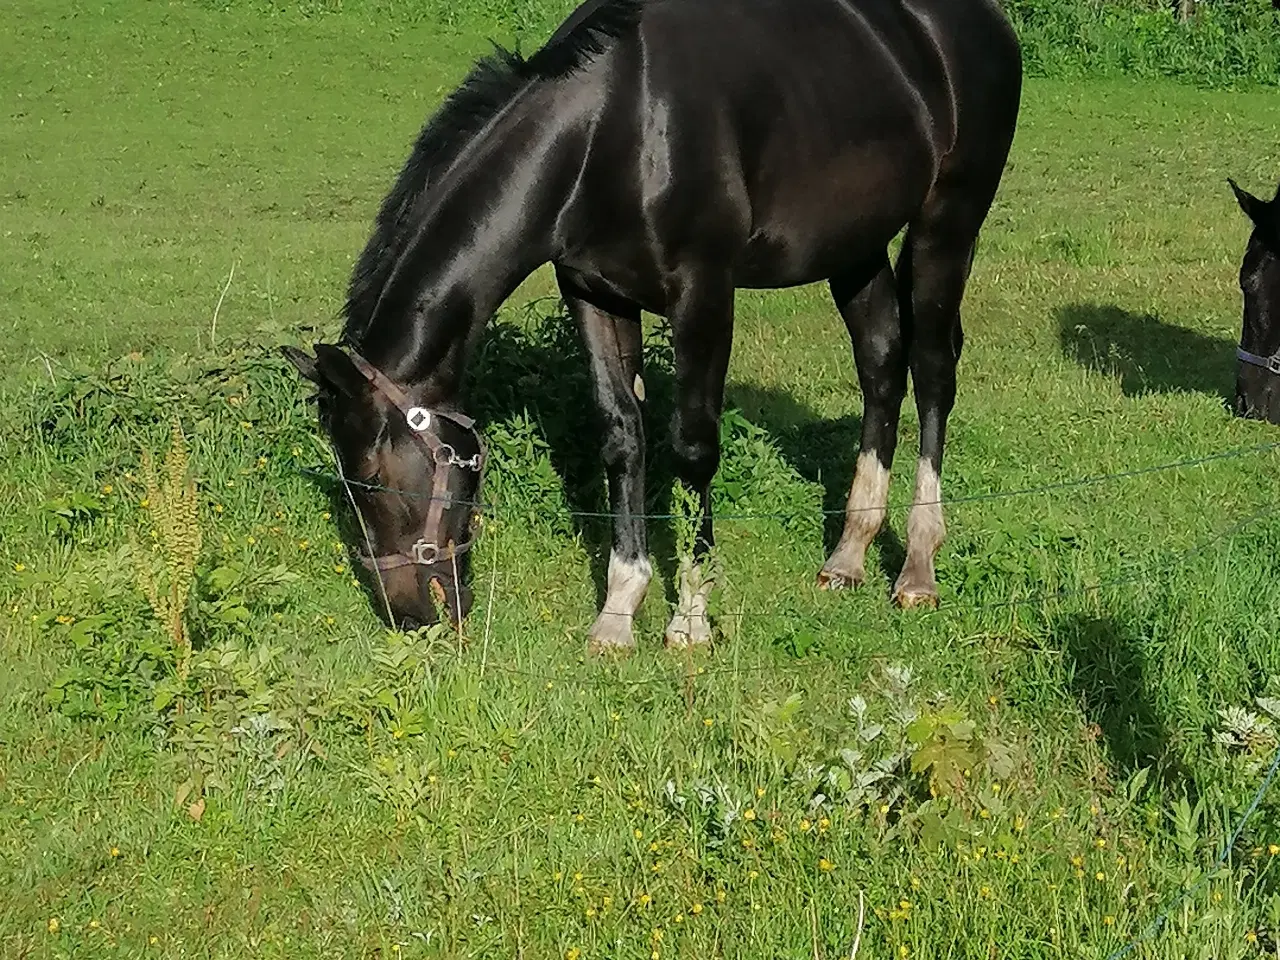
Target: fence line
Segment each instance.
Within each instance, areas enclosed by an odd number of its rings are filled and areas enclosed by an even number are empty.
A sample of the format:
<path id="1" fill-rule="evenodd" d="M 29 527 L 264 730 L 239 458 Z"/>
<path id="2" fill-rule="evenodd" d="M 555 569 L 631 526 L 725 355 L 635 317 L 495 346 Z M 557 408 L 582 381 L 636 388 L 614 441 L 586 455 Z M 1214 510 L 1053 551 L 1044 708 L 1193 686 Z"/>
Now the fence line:
<path id="1" fill-rule="evenodd" d="M 1136 949 L 1139 944 L 1152 938 L 1161 931 L 1171 916 L 1185 901 L 1205 887 L 1211 880 L 1215 872 L 1226 862 L 1243 832 L 1246 825 L 1258 808 L 1280 769 L 1280 748 L 1278 748 L 1264 777 L 1232 834 L 1213 863 L 1194 884 L 1185 887 L 1169 902 L 1162 908 L 1155 918 L 1143 931 L 1109 954 L 1106 960 L 1120 960 Z"/>
<path id="2" fill-rule="evenodd" d="M 1009 490 L 959 496 L 940 500 L 887 504 L 884 509 L 899 509 L 910 506 L 951 505 L 999 500 L 1095 485 L 1270 452 L 1280 449 L 1280 441 L 1225 450 L 1204 455 L 1104 474 L 1099 474 Z M 501 514 L 506 508 L 500 503 L 442 497 L 434 497 L 430 494 L 404 490 L 352 479 L 346 481 L 349 486 L 376 492 L 394 493 L 413 499 L 429 500 L 440 499 L 455 505 L 468 506 L 482 513 Z M 716 513 L 712 512 L 716 520 L 791 520 L 797 518 L 795 513 Z M 301 475 L 315 477 L 337 485 L 343 482 L 334 472 L 314 467 L 295 468 Z M 571 509 L 566 512 L 570 517 L 588 519 L 614 518 L 612 511 L 580 511 Z M 645 520 L 663 520 L 680 519 L 682 515 L 670 513 L 644 513 L 633 516 Z M 821 516 L 843 516 L 849 511 L 845 508 L 818 511 Z M 865 507 L 858 510 L 869 511 L 883 509 L 879 507 Z"/>
<path id="3" fill-rule="evenodd" d="M 963 606 L 949 605 L 932 616 L 978 614 L 990 611 L 1041 604 L 1072 597 L 1099 593 L 1105 590 L 1141 583 L 1150 586 L 1191 559 L 1232 538 L 1256 522 L 1280 511 L 1280 501 L 1259 509 L 1233 522 L 1190 547 L 1176 553 L 1148 577 L 1145 571 L 1134 571 L 1088 586 L 1046 591 L 1027 597 Z M 638 687 L 668 683 L 671 679 L 670 675 L 637 679 L 606 678 L 597 674 L 577 676 L 539 673 L 486 661 L 486 668 L 540 682 L 565 683 L 594 687 L 619 686 Z M 696 679 L 764 672 L 779 674 L 801 673 L 814 667 L 830 668 L 829 658 L 816 658 L 810 661 L 788 664 L 765 664 L 748 667 L 737 665 L 730 667 L 700 668 L 696 675 Z M 717 619 L 742 619 L 747 617 L 777 619 L 793 616 L 776 610 L 747 611 L 737 610 Z"/>

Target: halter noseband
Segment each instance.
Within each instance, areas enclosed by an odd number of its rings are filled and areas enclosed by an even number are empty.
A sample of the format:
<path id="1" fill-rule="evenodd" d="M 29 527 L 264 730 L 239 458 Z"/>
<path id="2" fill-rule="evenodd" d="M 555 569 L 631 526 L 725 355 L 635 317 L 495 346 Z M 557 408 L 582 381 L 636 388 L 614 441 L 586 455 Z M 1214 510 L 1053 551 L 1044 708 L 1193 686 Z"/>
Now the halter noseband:
<path id="1" fill-rule="evenodd" d="M 1265 369 L 1273 375 L 1280 375 L 1280 353 L 1265 357 L 1249 352 L 1238 346 L 1236 353 L 1237 359 L 1255 366 Z"/>
<path id="2" fill-rule="evenodd" d="M 375 556 L 360 555 L 360 561 L 366 568 L 384 571 L 411 565 L 430 566 L 447 559 L 452 559 L 468 551 L 474 542 L 473 535 L 459 544 L 450 543 L 442 547 L 429 538 L 442 529 L 444 509 L 456 502 L 447 496 L 448 468 L 463 468 L 478 473 L 477 494 L 483 483 L 483 470 L 486 458 L 486 447 L 472 419 L 460 413 L 438 410 L 433 411 L 411 403 L 407 395 L 384 374 L 353 350 L 349 350 L 350 359 L 372 386 L 400 410 L 414 437 L 427 448 L 436 464 L 427 515 L 422 536 L 413 544 L 409 554 L 400 552 Z M 454 447 L 441 439 L 431 428 L 437 419 L 450 421 L 472 435 L 476 440 L 479 452 L 470 458 L 459 458 Z"/>

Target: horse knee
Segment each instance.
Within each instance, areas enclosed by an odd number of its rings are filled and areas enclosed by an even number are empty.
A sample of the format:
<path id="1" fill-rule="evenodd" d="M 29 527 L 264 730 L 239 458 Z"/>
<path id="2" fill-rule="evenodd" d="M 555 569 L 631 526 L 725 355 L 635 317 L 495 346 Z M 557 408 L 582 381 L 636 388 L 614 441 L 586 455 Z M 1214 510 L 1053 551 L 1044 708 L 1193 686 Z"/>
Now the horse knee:
<path id="1" fill-rule="evenodd" d="M 672 427 L 672 447 L 676 471 L 679 477 L 695 489 L 704 489 L 709 485 L 719 466 L 720 452 L 718 426 L 716 421 L 677 415 Z"/>

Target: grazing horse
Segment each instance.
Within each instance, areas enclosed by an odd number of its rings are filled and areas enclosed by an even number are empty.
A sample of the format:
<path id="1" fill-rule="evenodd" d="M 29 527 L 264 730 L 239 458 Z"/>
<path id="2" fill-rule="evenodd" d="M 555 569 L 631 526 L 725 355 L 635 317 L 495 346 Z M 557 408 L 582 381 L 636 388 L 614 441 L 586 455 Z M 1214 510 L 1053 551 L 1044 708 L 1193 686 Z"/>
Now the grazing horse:
<path id="1" fill-rule="evenodd" d="M 1237 416 L 1280 424 L 1280 186 L 1272 201 L 1264 201 L 1250 194 L 1228 177 L 1229 183 L 1241 208 L 1253 225 L 1240 270 L 1239 282 L 1243 297 L 1242 333 L 1237 352 L 1238 368 L 1233 411 Z"/>
<path id="2" fill-rule="evenodd" d="M 456 556 L 470 545 L 468 499 L 478 486 L 483 451 L 471 421 L 459 412 L 463 367 L 489 319 L 523 279 L 548 262 L 589 351 L 613 521 L 606 598 L 588 639 L 593 652 L 633 648 L 633 619 L 651 579 L 645 523 L 641 310 L 668 317 L 673 342 L 676 403 L 670 426 L 676 476 L 702 500 L 694 563 L 666 632 L 668 646 L 707 642 L 711 637 L 702 567 L 714 539 L 708 491 L 719 464 L 719 421 L 733 333 L 735 290 L 827 282 L 850 335 L 866 411 L 842 539 L 817 576 L 823 588 L 855 587 L 865 579 L 864 554 L 882 521 L 909 371 L 922 427 L 905 563 L 893 591 L 899 605 L 937 604 L 934 558 L 944 538 L 939 474 L 962 341 L 960 308 L 979 233 L 1001 179 L 1016 126 L 1022 86 L 1022 51 L 996 0 L 586 0 L 529 59 L 500 50 L 478 63 L 425 126 L 383 205 L 350 283 L 340 344 L 316 344 L 314 357 L 288 346 L 283 353 L 317 389 L 320 420 L 334 448 L 393 621 L 409 625 L 435 620 L 432 590 L 457 619 L 471 604 Z M 904 226 L 908 229 L 895 271 L 887 246 Z"/>

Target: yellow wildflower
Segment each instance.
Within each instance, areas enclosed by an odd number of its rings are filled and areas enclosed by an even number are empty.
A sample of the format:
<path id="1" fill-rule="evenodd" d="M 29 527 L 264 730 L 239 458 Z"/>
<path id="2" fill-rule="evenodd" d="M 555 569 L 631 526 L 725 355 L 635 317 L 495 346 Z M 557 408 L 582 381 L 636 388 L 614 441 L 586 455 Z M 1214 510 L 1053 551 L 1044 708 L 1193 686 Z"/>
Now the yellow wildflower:
<path id="1" fill-rule="evenodd" d="M 819 866 L 822 871 L 829 872 L 835 869 L 835 864 L 831 861 L 824 857 L 819 860 Z"/>
<path id="2" fill-rule="evenodd" d="M 691 913 L 695 915 L 700 915 L 703 911 L 703 905 L 700 903 L 694 903 L 691 908 Z"/>
<path id="3" fill-rule="evenodd" d="M 58 917 L 53 917 L 48 920 L 47 927 L 49 934 L 57 934 L 60 929 L 60 921 Z"/>
<path id="4" fill-rule="evenodd" d="M 811 822 L 807 819 L 802 819 L 799 825 L 799 829 L 803 832 L 808 832 L 812 826 Z"/>
<path id="5" fill-rule="evenodd" d="M 747 808 L 743 815 L 745 820 L 750 821 L 754 821 L 756 818 L 756 814 L 754 808 Z"/>

